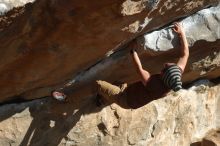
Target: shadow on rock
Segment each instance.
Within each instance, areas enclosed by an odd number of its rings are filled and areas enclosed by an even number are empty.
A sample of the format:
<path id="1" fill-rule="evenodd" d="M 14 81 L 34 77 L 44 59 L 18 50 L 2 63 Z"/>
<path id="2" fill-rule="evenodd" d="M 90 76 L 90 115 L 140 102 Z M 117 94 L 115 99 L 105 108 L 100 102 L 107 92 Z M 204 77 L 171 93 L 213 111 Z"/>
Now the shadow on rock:
<path id="1" fill-rule="evenodd" d="M 59 103 L 50 98 L 46 98 L 46 99 L 42 101 L 40 105 L 36 107 L 36 105 L 34 106 L 29 107 L 29 111 L 33 119 L 21 143 L 20 142 L 20 146 L 28 146 L 26 145 L 34 146 L 51 145 L 55 146 L 60 144 L 62 139 L 65 138 L 70 131 L 76 124 L 80 119 L 81 116 L 84 115 L 100 111 L 101 109 L 100 107 L 96 107 L 95 102 L 90 101 L 94 99 L 88 98 L 88 99 L 81 102 L 76 102 L 74 103 L 71 101 L 67 103 L 63 104 L 64 103 Z"/>

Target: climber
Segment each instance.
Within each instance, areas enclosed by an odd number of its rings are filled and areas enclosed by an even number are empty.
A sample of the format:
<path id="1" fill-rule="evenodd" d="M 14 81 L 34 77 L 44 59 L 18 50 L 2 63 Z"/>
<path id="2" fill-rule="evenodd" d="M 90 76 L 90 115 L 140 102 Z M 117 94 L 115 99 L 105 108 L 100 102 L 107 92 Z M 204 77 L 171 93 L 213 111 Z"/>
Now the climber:
<path id="1" fill-rule="evenodd" d="M 150 75 L 150 73 L 142 68 L 142 66 L 140 60 L 136 51 L 134 50 L 137 48 L 133 48 L 131 51 L 132 56 L 134 63 L 136 69 L 141 78 L 142 83 L 143 83 L 145 87 L 151 79 L 155 77 L 159 77 L 165 86 L 165 87 L 173 90 L 176 91 L 180 90 L 182 88 L 181 75 L 184 71 L 189 55 L 188 43 L 187 42 L 184 31 L 183 31 L 182 27 L 179 23 L 175 23 L 174 26 L 173 30 L 179 35 L 181 46 L 181 55 L 178 60 L 176 64 L 174 63 L 165 63 L 164 66 L 163 70 L 161 72 L 160 77 L 157 75 Z M 132 47 L 137 44 L 131 44 L 133 45 Z"/>
<path id="2" fill-rule="evenodd" d="M 123 107 L 128 108 L 137 108 L 144 105 L 150 101 L 157 99 L 166 95 L 171 89 L 176 92 L 182 88 L 181 76 L 184 70 L 188 60 L 189 54 L 188 44 L 182 27 L 179 23 L 175 23 L 173 30 L 179 35 L 181 46 L 181 54 L 176 64 L 174 63 L 165 63 L 163 68 L 160 74 L 151 74 L 147 71 L 142 68 L 141 62 L 136 51 L 138 48 L 137 42 L 135 41 L 132 42 L 129 47 L 131 50 L 131 54 L 136 70 L 140 77 L 140 81 L 130 85 L 124 84 L 120 87 L 116 86 L 104 81 L 97 81 L 98 94 L 97 99 L 105 99 L 109 103 L 115 102 Z M 60 101 L 66 101 L 66 96 L 63 92 L 54 90 L 51 96 Z"/>
<path id="3" fill-rule="evenodd" d="M 135 83 L 128 86 L 124 84 L 120 87 L 116 86 L 104 81 L 97 81 L 98 91 L 98 96 L 104 98 L 100 98 L 112 103 L 114 102 L 117 103 L 123 107 L 127 108 L 131 107 L 133 108 L 137 108 L 144 105 L 150 101 L 160 98 L 166 95 L 171 89 L 176 92 L 182 88 L 182 84 L 181 77 L 187 63 L 189 55 L 189 50 L 188 45 L 185 34 L 182 27 L 180 23 L 175 23 L 173 29 L 178 35 L 180 39 L 181 46 L 181 50 L 180 56 L 177 63 L 165 63 L 163 68 L 160 74 L 151 74 L 146 70 L 142 68 L 141 62 L 136 51 L 138 48 L 136 41 L 133 41 L 129 47 L 131 50 L 131 54 L 135 69 L 139 75 L 141 81 Z"/>

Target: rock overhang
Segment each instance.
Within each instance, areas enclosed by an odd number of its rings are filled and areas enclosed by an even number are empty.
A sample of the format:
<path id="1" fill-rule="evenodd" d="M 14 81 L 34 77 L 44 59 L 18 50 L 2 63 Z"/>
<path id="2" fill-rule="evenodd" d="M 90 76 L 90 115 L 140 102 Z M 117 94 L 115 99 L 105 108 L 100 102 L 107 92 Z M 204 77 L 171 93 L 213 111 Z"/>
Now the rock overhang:
<path id="1" fill-rule="evenodd" d="M 73 85 L 75 90 L 84 90 L 83 86 L 91 85 L 97 78 L 115 82 L 115 81 L 124 82 L 130 82 L 134 81 L 136 77 L 131 74 L 135 73 L 130 69 L 128 51 L 125 46 L 131 40 L 149 31 L 156 29 L 162 29 L 164 25 L 182 17 L 193 13 L 207 6 L 215 5 L 219 1 L 214 0 L 194 2 L 195 1 L 181 1 L 173 3 L 158 1 L 150 4 L 140 11 L 135 11 L 135 14 L 125 16 L 121 16 L 121 6 L 125 1 L 110 2 L 104 1 L 97 6 L 87 1 L 80 3 L 73 1 L 59 1 L 53 2 L 49 0 L 47 2 L 37 1 L 20 17 L 22 21 L 16 20 L 15 23 L 3 30 L 1 35 L 2 45 L 1 49 L 3 53 L 1 59 L 2 61 L 1 66 L 2 70 L 0 79 L 2 82 L 2 92 L 1 97 L 6 99 L 15 96 L 20 95 L 27 99 L 43 97 L 49 95 L 51 90 L 61 88 L 66 84 L 70 83 L 74 83 Z M 144 62 L 144 66 L 149 68 L 152 73 L 157 72 L 165 58 L 168 59 L 168 55 L 158 60 L 158 57 L 153 58 L 151 53 L 147 50 L 142 57 Z M 10 32 L 16 28 L 15 34 Z M 158 62 L 159 65 L 154 64 L 153 62 Z M 131 27 L 132 32 L 128 32 Z M 154 65 L 154 69 L 149 67 Z M 45 8 L 45 14 L 42 15 Z M 139 23 L 133 23 L 137 21 L 138 19 Z M 123 18 L 122 22 L 119 18 Z M 25 27 L 21 26 L 25 23 Z M 20 25 L 19 29 L 16 25 Z M 151 56 L 148 58 L 143 56 Z M 106 52 L 109 55 L 105 56 Z"/>

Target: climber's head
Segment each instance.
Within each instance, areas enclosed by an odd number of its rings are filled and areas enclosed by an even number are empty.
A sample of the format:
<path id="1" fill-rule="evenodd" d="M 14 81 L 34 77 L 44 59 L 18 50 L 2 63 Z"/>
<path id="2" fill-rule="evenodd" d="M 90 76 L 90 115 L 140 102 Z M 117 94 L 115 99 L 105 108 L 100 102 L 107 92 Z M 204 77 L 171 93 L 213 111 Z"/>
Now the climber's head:
<path id="1" fill-rule="evenodd" d="M 177 91 L 181 89 L 182 89 L 182 83 L 181 79 L 182 73 L 181 69 L 175 64 L 167 63 L 169 64 L 165 64 L 165 67 L 162 72 L 162 80 L 166 86 L 170 89 L 171 89 L 176 92 Z"/>

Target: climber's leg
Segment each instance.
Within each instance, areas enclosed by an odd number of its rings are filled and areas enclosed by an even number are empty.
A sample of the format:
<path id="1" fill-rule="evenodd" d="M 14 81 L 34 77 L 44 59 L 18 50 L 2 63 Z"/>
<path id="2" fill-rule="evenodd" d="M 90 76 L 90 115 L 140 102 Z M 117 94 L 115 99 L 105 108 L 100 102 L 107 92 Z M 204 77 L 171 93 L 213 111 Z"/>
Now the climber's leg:
<path id="1" fill-rule="evenodd" d="M 117 86 L 111 84 L 105 81 L 102 81 L 100 80 L 95 82 L 97 83 L 98 94 L 110 103 L 114 103 L 113 102 L 117 103 L 121 104 L 120 103 L 122 99 L 121 99 L 124 94 L 123 93 L 127 86 L 127 84 L 122 84 L 121 88 Z"/>
<path id="2" fill-rule="evenodd" d="M 123 84 L 119 87 L 111 84 L 107 82 L 99 80 L 98 82 L 97 80 L 97 83 L 98 95 L 104 98 L 107 102 L 111 104 L 111 103 L 115 103 L 124 108 L 128 108 L 127 104 L 127 100 L 125 94 L 126 96 L 125 91 L 126 87 L 127 89 L 127 84 Z"/>
<path id="3" fill-rule="evenodd" d="M 117 86 L 111 84 L 105 81 L 98 80 L 97 82 L 96 80 L 97 86 L 98 94 L 101 96 L 106 100 L 111 103 L 116 102 L 117 100 L 118 97 L 119 99 L 119 94 L 121 93 L 121 89 Z"/>

